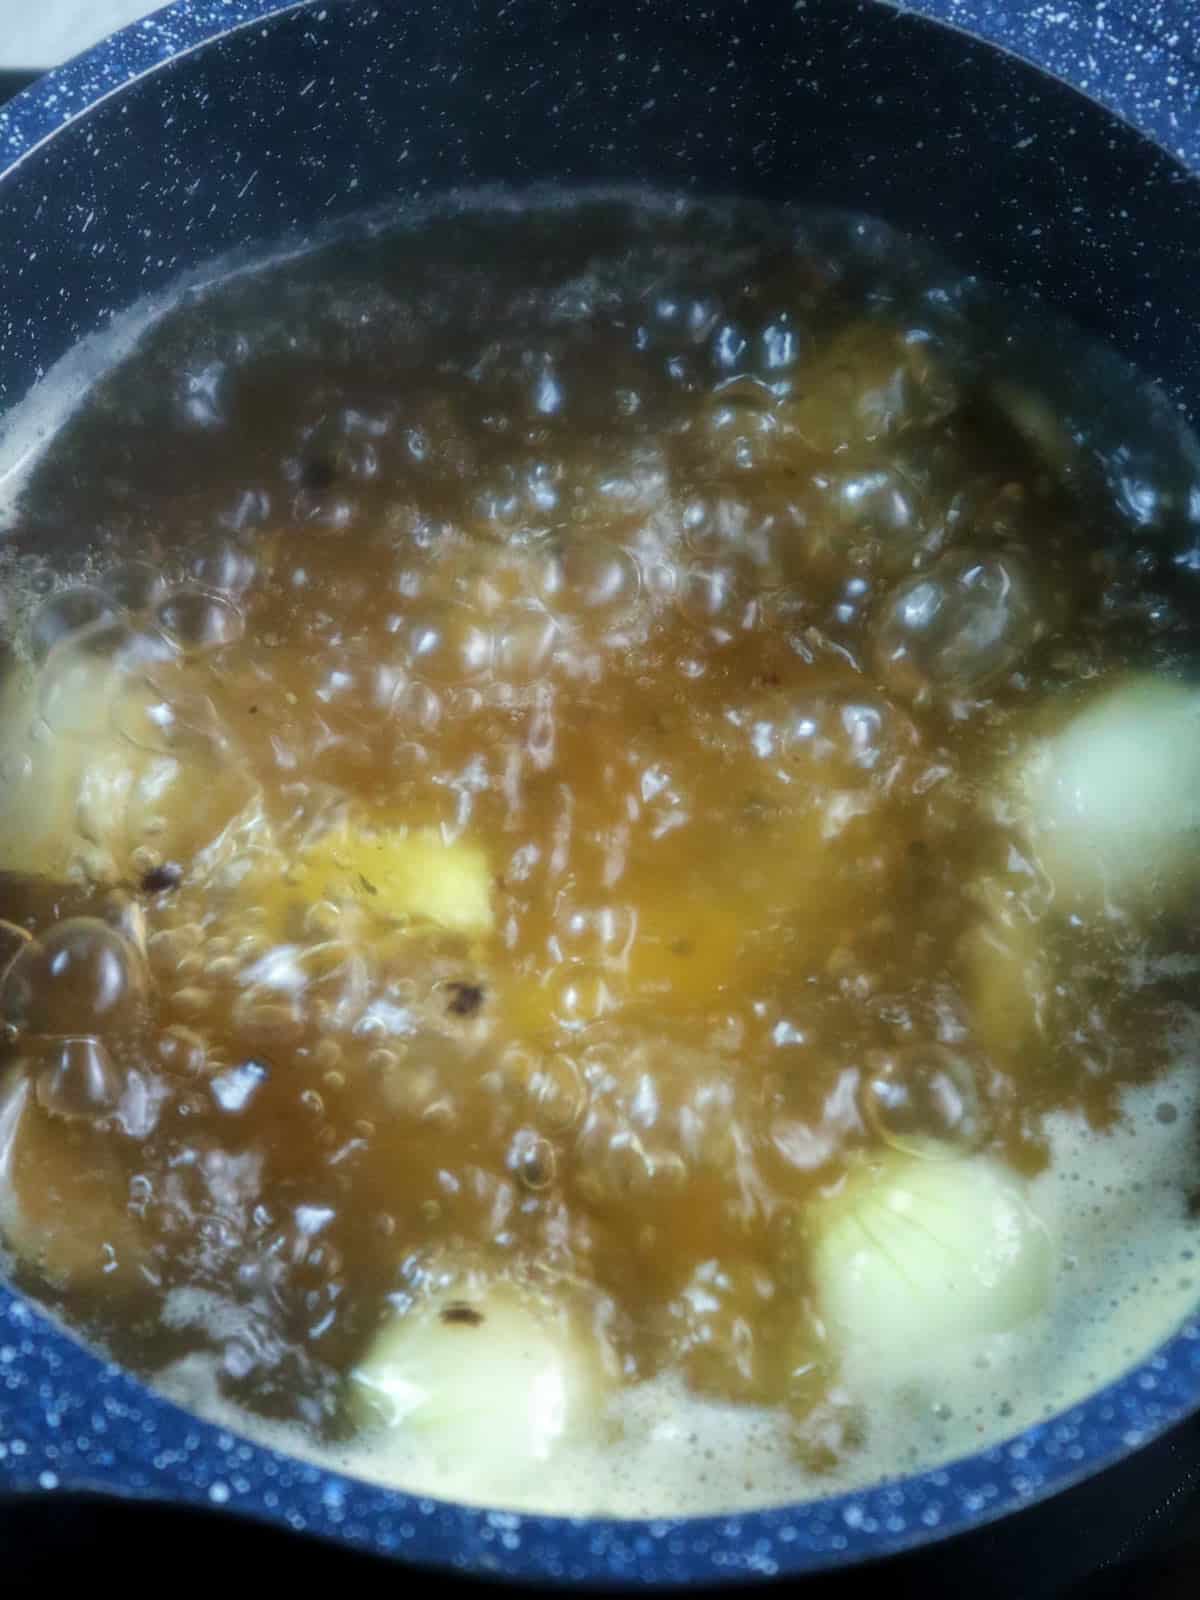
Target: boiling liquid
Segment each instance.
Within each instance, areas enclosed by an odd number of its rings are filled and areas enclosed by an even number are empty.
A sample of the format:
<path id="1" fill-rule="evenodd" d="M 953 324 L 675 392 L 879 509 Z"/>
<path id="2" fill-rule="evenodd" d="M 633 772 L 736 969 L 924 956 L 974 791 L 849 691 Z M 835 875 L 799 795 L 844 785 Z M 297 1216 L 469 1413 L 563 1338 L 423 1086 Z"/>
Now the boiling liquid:
<path id="1" fill-rule="evenodd" d="M 794 1498 L 897 1472 L 997 1438 L 1094 1386 L 1173 1327 L 1195 1302 L 1187 1195 L 1200 1181 L 1193 1117 L 1193 929 L 1176 916 L 1063 916 L 1032 856 L 1005 774 L 1034 735 L 1062 723 L 1085 685 L 1192 649 L 1189 598 L 1159 581 L 1185 501 L 1166 440 L 1140 528 L 1082 443 L 998 365 L 988 297 L 872 225 L 765 218 L 752 210 L 618 204 L 472 213 L 379 232 L 192 296 L 152 329 L 57 434 L 26 490 L 10 535 L 10 724 L 37 737 L 7 764 L 8 1227 L 24 1279 L 131 1365 L 199 1405 L 406 1485 L 465 1492 L 419 1448 L 380 1451 L 347 1404 L 347 1379 L 385 1317 L 460 1270 L 569 1298 L 605 1352 L 610 1390 L 607 1442 L 566 1449 L 551 1480 L 496 1490 L 505 1501 L 561 1510 L 687 1511 Z M 899 1394 L 824 1329 L 809 1270 L 811 1210 L 866 1153 L 932 1137 L 1024 1173 L 1055 1240 L 1054 1295 L 1031 1325 L 945 1352 Z"/>

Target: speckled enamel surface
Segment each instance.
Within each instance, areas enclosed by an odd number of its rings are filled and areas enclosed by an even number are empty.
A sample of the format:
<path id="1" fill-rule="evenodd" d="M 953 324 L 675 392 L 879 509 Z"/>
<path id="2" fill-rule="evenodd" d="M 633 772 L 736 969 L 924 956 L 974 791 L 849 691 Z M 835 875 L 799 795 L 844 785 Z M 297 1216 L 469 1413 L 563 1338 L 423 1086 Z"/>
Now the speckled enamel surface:
<path id="1" fill-rule="evenodd" d="M 1190 0 L 1020 0 L 923 0 L 906 6 L 902 0 L 898 9 L 918 12 L 979 35 L 1022 55 L 1103 103 L 1193 168 L 1200 160 L 1200 9 Z"/>
<path id="2" fill-rule="evenodd" d="M 935 18 L 985 38 L 1030 60 L 1096 98 L 1192 166 L 1200 162 L 1200 118 L 1195 114 L 1200 90 L 1200 9 L 1187 0 L 924 0 L 884 0 L 897 11 Z M 5 166 L 106 94 L 159 65 L 221 33 L 294 7 L 266 0 L 185 0 L 166 8 L 55 72 L 52 81 L 0 113 L 0 167 Z M 565 8 L 549 0 L 547 31 L 553 31 L 553 12 Z M 803 10 L 808 0 L 799 0 L 794 9 Z M 447 7 L 469 13 L 471 7 Z"/>
<path id="3" fill-rule="evenodd" d="M 570 74 L 579 4 L 485 5 L 446 0 L 434 25 L 415 8 L 391 7 L 392 43 L 351 82 L 340 77 L 354 52 L 331 56 L 339 32 L 370 34 L 387 8 L 363 0 L 283 8 L 271 0 L 183 0 L 55 73 L 0 112 L 0 240 L 21 231 L 22 248 L 0 247 L 0 411 L 83 333 L 208 255 L 308 226 L 359 195 L 374 202 L 392 185 L 414 193 L 468 176 L 543 176 L 561 158 L 565 176 L 656 176 L 780 190 L 788 95 L 764 114 L 758 146 L 719 95 L 686 140 L 671 138 L 673 104 L 713 88 L 656 57 L 672 14 L 718 45 L 702 62 L 725 62 L 735 88 L 767 29 L 792 52 L 770 56 L 778 83 L 823 93 L 804 14 L 833 11 L 848 60 L 861 30 L 879 29 L 879 7 L 819 1 L 628 5 L 609 39 L 613 111 L 597 88 L 582 133 Z M 623 1586 L 738 1581 L 825 1568 L 968 1529 L 1037 1500 L 1126 1453 L 1200 1406 L 1200 1319 L 1118 1383 L 1016 1439 L 948 1467 L 851 1496 L 737 1517 L 631 1523 L 523 1517 L 420 1500 L 346 1480 L 256 1447 L 180 1412 L 89 1353 L 19 1298 L 0 1290 L 0 1489 L 39 1491 L 88 1486 L 239 1511 L 404 1559 L 478 1574 Z M 989 51 L 951 58 L 981 99 L 966 109 L 1018 173 L 1009 194 L 984 171 L 972 180 L 1000 194 L 1002 241 L 983 262 L 1035 290 L 1071 290 L 1070 308 L 1158 371 L 1182 406 L 1196 407 L 1200 346 L 1184 296 L 1200 246 L 1196 185 L 1171 160 Z M 1200 10 L 1187 1 L 1106 0 L 924 0 L 893 11 L 948 22 L 1024 56 L 1086 91 L 1189 168 L 1200 168 Z M 236 128 L 305 128 L 304 103 L 361 102 L 356 143 L 335 153 L 297 135 L 286 148 L 225 148 L 223 128 L 206 127 L 214 158 L 192 167 L 218 74 L 180 72 L 169 63 L 238 28 L 257 34 Z M 922 225 L 952 241 L 961 194 L 920 193 L 962 181 L 955 167 L 909 166 L 907 204 Z M 393 142 L 369 104 L 375 71 L 412 104 L 412 140 Z M 459 55 L 479 50 L 488 47 L 477 142 L 469 106 L 452 115 Z M 266 65 L 280 12 L 294 63 L 310 63 L 284 108 Z M 506 108 L 532 93 L 545 110 L 545 152 L 511 141 Z M 974 159 L 967 114 L 945 129 L 958 164 Z M 620 146 L 634 93 L 647 148 Z M 928 85 L 917 76 L 913 100 L 937 99 L 933 68 Z M 958 229 L 969 250 L 974 212 Z"/>

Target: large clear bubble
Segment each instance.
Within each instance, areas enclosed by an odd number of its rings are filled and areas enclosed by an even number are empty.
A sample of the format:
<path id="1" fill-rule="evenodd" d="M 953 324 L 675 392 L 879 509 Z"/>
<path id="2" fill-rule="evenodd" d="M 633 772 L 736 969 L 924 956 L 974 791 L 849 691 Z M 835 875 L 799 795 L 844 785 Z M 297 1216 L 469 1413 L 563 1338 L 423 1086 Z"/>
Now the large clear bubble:
<path id="1" fill-rule="evenodd" d="M 60 641 L 81 630 L 99 623 L 110 624 L 118 620 L 119 608 L 105 591 L 98 587 L 81 586 L 62 590 L 43 601 L 30 620 L 28 631 L 30 651 L 36 661 L 42 662 Z"/>
<path id="2" fill-rule="evenodd" d="M 926 571 L 902 584 L 887 598 L 876 628 L 875 647 L 879 672 L 892 687 L 914 698 L 933 692 L 970 693 L 988 689 L 1017 665 L 1039 634 L 1039 618 L 1032 583 L 1022 559 L 1010 553 L 983 554 L 953 550 Z"/>
<path id="3" fill-rule="evenodd" d="M 20 950 L 0 980 L 0 1010 L 7 1022 L 35 1034 L 66 1038 L 99 1034 L 134 1021 L 146 997 L 147 976 L 142 958 L 132 944 L 111 926 L 95 917 L 74 917 L 61 922 Z"/>
<path id="4" fill-rule="evenodd" d="M 155 665 L 171 660 L 176 647 L 161 632 L 122 621 L 103 618 L 63 638 L 50 650 L 36 686 L 39 716 L 53 734 L 87 743 L 107 735 L 109 710 L 125 680 Z"/>
<path id="5" fill-rule="evenodd" d="M 103 1042 L 91 1036 L 62 1038 L 46 1044 L 32 1063 L 38 1102 L 49 1113 L 67 1120 L 91 1121 L 106 1118 L 116 1111 L 121 1099 L 122 1078 Z"/>
<path id="6" fill-rule="evenodd" d="M 222 649 L 237 642 L 244 631 L 244 620 L 238 608 L 225 595 L 197 588 L 184 587 L 168 593 L 159 604 L 154 613 L 156 624 L 178 649 L 189 654 L 198 654 Z"/>
<path id="7" fill-rule="evenodd" d="M 102 579 L 100 587 L 114 604 L 133 613 L 148 611 L 160 601 L 167 590 L 168 585 L 160 567 L 146 561 L 130 561 L 111 569 Z"/>
<path id="8" fill-rule="evenodd" d="M 626 550 L 601 538 L 579 535 L 565 540 L 546 556 L 539 578 L 540 595 L 551 610 L 569 614 L 601 615 L 607 618 L 622 615 L 637 601 L 640 588 L 640 575 L 637 562 Z"/>
<path id="9" fill-rule="evenodd" d="M 495 636 L 481 618 L 468 608 L 423 601 L 398 618 L 396 629 L 404 651 L 405 665 L 417 680 L 438 684 L 453 684 L 463 679 L 483 676 L 492 669 L 495 652 Z"/>
<path id="10" fill-rule="evenodd" d="M 859 1098 L 865 1124 L 883 1142 L 904 1153 L 934 1159 L 945 1158 L 979 1148 L 988 1133 L 976 1068 L 966 1055 L 937 1043 L 909 1048 L 874 1058 L 861 1078 Z"/>
<path id="11" fill-rule="evenodd" d="M 203 588 L 235 600 L 251 587 L 258 575 L 258 565 L 253 555 L 240 543 L 228 538 L 217 538 L 208 542 L 194 553 L 188 564 L 191 577 Z"/>

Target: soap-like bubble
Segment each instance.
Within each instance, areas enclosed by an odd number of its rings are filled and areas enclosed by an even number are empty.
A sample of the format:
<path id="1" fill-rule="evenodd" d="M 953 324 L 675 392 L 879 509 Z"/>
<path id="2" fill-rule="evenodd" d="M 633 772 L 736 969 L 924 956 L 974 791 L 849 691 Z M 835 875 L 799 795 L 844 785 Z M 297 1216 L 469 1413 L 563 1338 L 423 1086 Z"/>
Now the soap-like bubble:
<path id="1" fill-rule="evenodd" d="M 258 572 L 256 560 L 243 546 L 231 539 L 215 539 L 196 552 L 189 561 L 188 568 L 191 578 L 206 589 L 234 599 L 239 597 L 255 582 Z"/>
<path id="2" fill-rule="evenodd" d="M 103 1042 L 91 1036 L 75 1036 L 55 1040 L 40 1053 L 35 1062 L 36 1096 L 43 1109 L 56 1116 L 69 1120 L 95 1120 L 109 1116 L 117 1109 L 122 1089 L 121 1078 Z"/>
<path id="3" fill-rule="evenodd" d="M 198 654 L 218 650 L 236 642 L 244 632 L 244 621 L 241 613 L 231 601 L 216 592 L 195 588 L 180 588 L 166 595 L 155 610 L 155 621 L 169 639 L 181 650 L 189 654 Z"/>
<path id="4" fill-rule="evenodd" d="M 704 437 L 712 456 L 725 469 L 737 473 L 768 467 L 780 453 L 782 441 L 779 415 L 776 408 L 776 397 L 768 385 L 753 377 L 741 376 L 720 384 L 709 399 L 703 418 Z"/>
<path id="5" fill-rule="evenodd" d="M 406 665 L 416 678 L 438 683 L 455 683 L 463 678 L 483 675 L 491 669 L 495 651 L 495 636 L 466 609 L 450 606 L 423 606 L 399 617 L 397 629 L 405 652 Z"/>
<path id="6" fill-rule="evenodd" d="M 146 992 L 146 972 L 137 951 L 119 932 L 95 917 L 76 917 L 63 921 L 19 951 L 0 981 L 0 1010 L 7 1021 L 30 1032 L 55 1037 L 87 1036 L 128 1022 L 135 1016 Z"/>
<path id="7" fill-rule="evenodd" d="M 776 517 L 758 505 L 750 495 L 724 485 L 692 493 L 680 505 L 678 515 L 679 529 L 683 542 L 694 555 L 702 560 L 720 561 L 739 558 L 746 559 L 761 567 L 769 563 L 774 553 Z"/>
<path id="8" fill-rule="evenodd" d="M 888 550 L 909 546 L 918 541 L 923 531 L 922 511 L 915 486 L 893 467 L 880 466 L 851 472 L 826 480 L 828 504 L 838 524 L 860 536 L 878 541 Z"/>
<path id="9" fill-rule="evenodd" d="M 562 1133 L 576 1125 L 583 1116 L 587 1103 L 587 1088 L 579 1069 L 572 1057 L 560 1051 L 544 1055 L 540 1054 L 524 1082 L 532 1116 L 537 1123 L 551 1133 Z"/>
<path id="10" fill-rule="evenodd" d="M 369 999 L 369 972 L 361 949 L 337 938 L 307 946 L 279 945 L 267 951 L 239 974 L 244 990 L 238 1001 L 239 1015 L 247 1026 L 263 1029 L 300 1027 L 306 1022 L 328 1032 L 342 1032 L 361 1022 Z"/>
<path id="11" fill-rule="evenodd" d="M 540 610 L 531 609 L 514 613 L 502 623 L 496 642 L 496 669 L 500 677 L 514 681 L 531 681 L 547 668 L 562 637 L 562 628 L 551 616 Z"/>
<path id="12" fill-rule="evenodd" d="M 553 1004 L 555 1016 L 564 1027 L 575 1029 L 585 1028 L 614 1011 L 620 1002 L 610 975 L 601 967 L 585 963 L 569 964 L 561 970 L 553 984 Z"/>
<path id="13" fill-rule="evenodd" d="M 729 720 L 742 731 L 756 757 L 770 765 L 790 784 L 819 785 L 824 791 L 854 789 L 870 783 L 887 788 L 904 759 L 918 747 L 918 735 L 910 719 L 865 685 L 860 692 L 842 687 L 806 692 L 778 691 L 738 707 Z"/>
<path id="14" fill-rule="evenodd" d="M 118 608 L 104 590 L 98 587 L 81 586 L 61 591 L 45 600 L 31 618 L 28 631 L 30 651 L 36 661 L 41 662 L 61 640 L 97 623 L 111 623 L 117 620 Z"/>
<path id="15" fill-rule="evenodd" d="M 160 568 L 147 561 L 130 561 L 114 568 L 103 577 L 100 586 L 114 604 L 134 613 L 150 610 L 161 600 L 169 586 Z"/>
<path id="16" fill-rule="evenodd" d="M 582 906 L 563 898 L 563 902 L 555 909 L 553 947 L 563 960 L 600 965 L 611 961 L 619 966 L 626 958 L 637 931 L 637 914 L 635 906 L 618 903 Z"/>
<path id="17" fill-rule="evenodd" d="M 525 1188 L 534 1193 L 547 1189 L 553 1181 L 556 1173 L 556 1157 L 554 1148 L 545 1137 L 532 1128 L 521 1128 L 512 1141 L 508 1156 L 508 1166 Z"/>
<path id="18" fill-rule="evenodd" d="M 613 527 L 650 516 L 665 504 L 670 487 L 670 471 L 662 449 L 645 443 L 630 447 L 601 451 L 588 459 L 571 463 L 569 513 L 572 522 L 582 530 Z"/>
<path id="19" fill-rule="evenodd" d="M 86 743 L 106 736 L 110 708 L 125 681 L 132 675 L 172 659 L 175 646 L 160 632 L 104 618 L 64 638 L 51 650 L 43 666 L 37 687 L 38 712 L 52 733 Z"/>
<path id="20" fill-rule="evenodd" d="M 808 712 L 802 706 L 783 726 L 781 743 L 785 756 L 794 760 L 803 756 L 828 765 L 830 782 L 842 788 L 873 779 L 884 782 L 916 744 L 917 737 L 910 721 L 879 696 L 839 692 L 821 698 Z"/>
<path id="21" fill-rule="evenodd" d="M 391 699 L 390 713 L 398 722 L 407 727 L 429 733 L 436 729 L 444 714 L 443 696 L 428 684 L 403 678 L 399 683 Z"/>
<path id="22" fill-rule="evenodd" d="M 694 626 L 704 630 L 716 641 L 726 640 L 755 625 L 761 608 L 758 598 L 735 565 L 728 562 L 695 562 L 683 573 L 676 598 L 679 611 Z"/>
<path id="23" fill-rule="evenodd" d="M 568 613 L 600 614 L 609 617 L 626 612 L 636 602 L 640 589 L 640 575 L 637 563 L 627 551 L 602 539 L 579 535 L 565 540 L 546 559 L 538 581 L 542 597 L 550 608 Z"/>
<path id="24" fill-rule="evenodd" d="M 952 551 L 926 571 L 903 583 L 888 597 L 876 629 L 875 648 L 880 673 L 893 687 L 915 698 L 931 691 L 968 693 L 985 689 L 1015 667 L 1037 637 L 1039 619 L 1030 579 L 1020 558 L 1008 553 L 982 555 L 967 551 Z"/>
<path id="25" fill-rule="evenodd" d="M 975 1068 L 966 1056 L 943 1045 L 929 1043 L 884 1056 L 871 1063 L 861 1081 L 859 1099 L 865 1123 L 885 1143 L 908 1154 L 942 1159 L 980 1147 L 987 1132 Z"/>

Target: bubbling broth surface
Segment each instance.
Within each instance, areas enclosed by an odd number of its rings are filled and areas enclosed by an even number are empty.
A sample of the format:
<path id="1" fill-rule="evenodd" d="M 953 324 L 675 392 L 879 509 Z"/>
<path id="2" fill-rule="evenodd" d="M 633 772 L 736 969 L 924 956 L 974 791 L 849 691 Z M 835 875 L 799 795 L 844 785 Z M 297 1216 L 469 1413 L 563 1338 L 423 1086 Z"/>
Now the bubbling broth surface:
<path id="1" fill-rule="evenodd" d="M 190 292 L 95 386 L 43 453 L 11 519 L 2 746 L 3 1222 L 19 1279 L 127 1363 L 200 1408 L 366 1474 L 462 1498 L 569 1511 L 673 1512 L 800 1498 L 910 1469 L 998 1439 L 1113 1376 L 1194 1308 L 1196 929 L 1188 913 L 1200 763 L 1186 558 L 1192 446 L 1158 401 L 1100 353 L 1025 331 L 996 299 L 875 224 L 662 201 L 483 207 L 351 234 L 333 247 Z M 1063 348 L 1094 408 L 1082 421 L 1061 400 Z"/>

